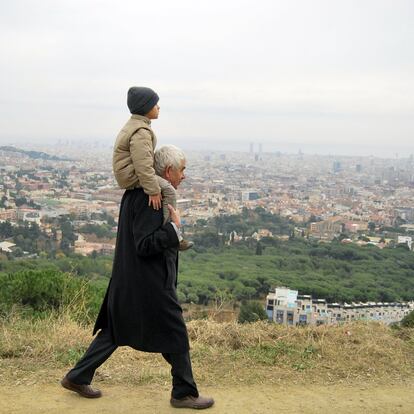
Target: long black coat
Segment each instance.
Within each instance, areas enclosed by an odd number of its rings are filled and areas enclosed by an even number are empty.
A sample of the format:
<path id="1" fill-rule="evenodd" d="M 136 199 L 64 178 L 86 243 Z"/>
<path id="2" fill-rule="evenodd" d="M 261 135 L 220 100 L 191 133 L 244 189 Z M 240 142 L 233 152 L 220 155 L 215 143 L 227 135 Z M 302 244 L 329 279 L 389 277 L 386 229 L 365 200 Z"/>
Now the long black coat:
<path id="1" fill-rule="evenodd" d="M 110 327 L 116 345 L 128 345 L 136 349 L 147 352 L 180 353 L 189 350 L 188 335 L 182 315 L 182 310 L 176 295 L 178 252 L 178 238 L 174 228 L 170 223 L 162 225 L 162 210 L 157 211 L 148 205 L 148 197 L 141 189 L 125 190 L 121 203 L 115 252 L 112 275 L 104 300 L 94 328 L 94 335 L 98 329 Z"/>

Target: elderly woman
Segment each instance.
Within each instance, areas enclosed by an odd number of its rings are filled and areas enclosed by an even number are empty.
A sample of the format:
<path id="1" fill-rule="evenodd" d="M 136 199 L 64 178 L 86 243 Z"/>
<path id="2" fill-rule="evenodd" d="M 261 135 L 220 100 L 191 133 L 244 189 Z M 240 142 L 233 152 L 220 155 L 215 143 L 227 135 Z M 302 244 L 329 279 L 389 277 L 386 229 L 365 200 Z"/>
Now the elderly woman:
<path id="1" fill-rule="evenodd" d="M 181 237 L 180 228 L 181 224 L 178 212 L 170 205 L 171 221 L 164 224 L 162 210 L 155 210 L 149 206 L 148 197 L 140 187 L 130 190 L 126 190 L 121 201 L 115 254 L 111 279 L 99 314 L 94 329 L 93 334 L 100 330 L 83 357 L 67 374 L 61 382 L 62 386 L 88 398 L 97 398 L 102 395 L 100 391 L 92 388 L 90 384 L 96 369 L 111 355 L 118 346 L 128 345 L 140 351 L 161 353 L 172 368 L 173 385 L 170 402 L 172 406 L 179 408 L 207 408 L 213 405 L 214 399 L 199 396 L 193 377 L 189 353 L 189 342 L 186 328 L 182 315 L 182 309 L 176 296 L 178 253 L 178 248 Z M 184 173 L 186 160 L 183 151 L 173 146 L 163 146 L 155 154 L 155 170 L 176 189 L 185 177 Z"/>

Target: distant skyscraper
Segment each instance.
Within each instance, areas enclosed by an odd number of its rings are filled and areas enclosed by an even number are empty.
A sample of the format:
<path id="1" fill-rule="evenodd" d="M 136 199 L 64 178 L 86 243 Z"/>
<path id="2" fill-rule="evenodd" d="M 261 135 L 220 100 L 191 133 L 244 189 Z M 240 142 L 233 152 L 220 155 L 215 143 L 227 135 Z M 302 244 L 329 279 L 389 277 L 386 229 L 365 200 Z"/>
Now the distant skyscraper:
<path id="1" fill-rule="evenodd" d="M 256 191 L 249 190 L 247 191 L 241 191 L 242 201 L 247 201 L 256 200 L 260 198 L 259 193 Z"/>
<path id="2" fill-rule="evenodd" d="M 250 146 L 250 153 L 253 154 L 254 150 L 254 145 L 251 141 Z"/>
<path id="3" fill-rule="evenodd" d="M 337 161 L 334 161 L 333 164 L 333 172 L 336 173 L 340 172 L 341 170 L 341 162 Z"/>
<path id="4" fill-rule="evenodd" d="M 258 145 L 259 151 L 258 151 L 260 155 L 262 152 L 262 143 L 260 143 Z"/>
<path id="5" fill-rule="evenodd" d="M 390 183 L 395 181 L 397 177 L 397 172 L 394 166 L 390 166 L 392 167 L 387 168 L 384 173 L 383 175 L 384 179 L 388 181 Z"/>
<path id="6" fill-rule="evenodd" d="M 356 172 L 361 173 L 362 171 L 362 165 L 361 164 L 357 164 L 356 167 Z"/>

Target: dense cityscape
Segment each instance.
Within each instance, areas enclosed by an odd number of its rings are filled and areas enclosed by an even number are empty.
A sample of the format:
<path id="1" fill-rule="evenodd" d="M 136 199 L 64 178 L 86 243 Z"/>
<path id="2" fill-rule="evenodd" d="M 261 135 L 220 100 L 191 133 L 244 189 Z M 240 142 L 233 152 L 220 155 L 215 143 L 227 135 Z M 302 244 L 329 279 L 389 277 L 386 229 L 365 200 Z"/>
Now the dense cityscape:
<path id="1" fill-rule="evenodd" d="M 178 204 L 185 227 L 190 230 L 192 225 L 219 216 L 240 213 L 243 208 L 253 209 L 259 206 L 273 214 L 289 219 L 295 226 L 295 233 L 303 237 L 326 241 L 339 238 L 343 243 L 372 244 L 380 248 L 404 243 L 411 251 L 414 228 L 414 159 L 412 154 L 401 158 L 385 159 L 368 157 L 322 156 L 299 153 L 295 154 L 270 153 L 262 152 L 261 144 L 250 144 L 250 151 L 236 153 L 188 152 L 186 178 L 180 188 Z M 112 174 L 111 149 L 98 146 L 76 147 L 60 144 L 40 152 L 11 147 L 1 147 L 0 188 L 0 222 L 2 226 L 0 249 L 3 255 L 35 257 L 42 250 L 58 252 L 72 251 L 83 255 L 112 253 L 115 245 L 116 226 L 119 204 L 123 191 L 118 188 Z M 35 228 L 40 233 L 34 245 L 29 246 L 22 235 L 12 236 L 11 227 Z M 288 237 L 273 234 L 269 229 L 261 228 L 251 234 L 232 233 L 232 240 L 251 237 L 259 240 L 263 237 Z"/>

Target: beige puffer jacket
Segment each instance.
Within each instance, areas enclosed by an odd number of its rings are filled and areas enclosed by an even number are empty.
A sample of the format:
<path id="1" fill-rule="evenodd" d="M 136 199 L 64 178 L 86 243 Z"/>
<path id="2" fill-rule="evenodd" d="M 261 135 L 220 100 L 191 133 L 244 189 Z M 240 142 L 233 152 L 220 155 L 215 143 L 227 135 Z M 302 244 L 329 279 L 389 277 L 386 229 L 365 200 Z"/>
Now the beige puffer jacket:
<path id="1" fill-rule="evenodd" d="M 155 195 L 161 192 L 156 176 L 154 168 L 154 152 L 157 142 L 156 136 L 152 130 L 150 120 L 144 116 L 138 115 L 132 115 L 118 135 L 114 146 L 113 159 L 113 169 L 116 180 L 120 188 L 127 189 L 142 187 L 147 195 Z"/>

